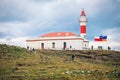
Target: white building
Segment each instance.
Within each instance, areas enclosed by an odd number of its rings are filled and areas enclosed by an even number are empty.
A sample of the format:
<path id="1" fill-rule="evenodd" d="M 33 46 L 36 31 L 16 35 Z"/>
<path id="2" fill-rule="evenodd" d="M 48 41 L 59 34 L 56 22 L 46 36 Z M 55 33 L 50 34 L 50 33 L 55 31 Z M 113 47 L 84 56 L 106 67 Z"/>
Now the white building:
<path id="1" fill-rule="evenodd" d="M 80 19 L 80 36 L 78 36 L 75 34 L 71 32 L 53 32 L 42 35 L 36 39 L 32 39 L 26 40 L 27 44 L 28 47 L 32 49 L 34 48 L 35 49 L 49 49 L 60 50 L 64 49 L 75 50 L 79 50 L 88 49 L 89 47 L 89 42 L 86 38 L 86 21 L 87 23 L 86 15 L 84 11 L 83 9 L 80 15 L 81 16 Z"/>
<path id="2" fill-rule="evenodd" d="M 108 47 L 110 47 L 108 42 L 106 41 L 92 41 L 89 43 L 89 47 L 90 45 L 91 49 L 96 50 L 102 50 L 100 49 L 108 50 Z"/>

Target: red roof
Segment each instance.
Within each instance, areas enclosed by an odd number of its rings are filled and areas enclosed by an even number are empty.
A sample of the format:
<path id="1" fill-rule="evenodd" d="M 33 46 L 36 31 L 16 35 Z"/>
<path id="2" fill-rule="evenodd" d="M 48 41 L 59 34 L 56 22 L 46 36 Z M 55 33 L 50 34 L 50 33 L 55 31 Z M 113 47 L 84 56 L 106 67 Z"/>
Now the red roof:
<path id="1" fill-rule="evenodd" d="M 82 9 L 81 16 L 86 16 L 84 9 Z"/>
<path id="2" fill-rule="evenodd" d="M 57 37 L 64 36 L 77 36 L 77 35 L 71 32 L 50 32 L 52 33 L 48 33 L 41 36 L 42 37 L 56 37 L 59 36 Z"/>

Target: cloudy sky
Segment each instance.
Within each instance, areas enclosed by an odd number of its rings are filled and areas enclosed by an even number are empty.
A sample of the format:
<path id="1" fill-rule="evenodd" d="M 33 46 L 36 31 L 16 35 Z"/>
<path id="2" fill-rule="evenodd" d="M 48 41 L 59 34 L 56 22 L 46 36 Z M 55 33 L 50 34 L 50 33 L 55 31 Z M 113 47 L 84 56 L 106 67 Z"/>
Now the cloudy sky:
<path id="1" fill-rule="evenodd" d="M 29 38 L 36 38 L 45 33 L 52 32 L 68 31 L 71 32 L 75 33 L 79 35 L 79 23 L 78 21 L 80 17 L 80 13 L 83 7 L 85 11 L 88 19 L 87 26 L 87 39 L 93 42 L 95 36 L 103 35 L 107 35 L 109 44 L 112 48 L 115 48 L 120 50 L 120 0 L 74 0 L 0 0 L 0 43 L 4 43 L 13 45 L 22 46 L 26 46 L 25 40 Z"/>

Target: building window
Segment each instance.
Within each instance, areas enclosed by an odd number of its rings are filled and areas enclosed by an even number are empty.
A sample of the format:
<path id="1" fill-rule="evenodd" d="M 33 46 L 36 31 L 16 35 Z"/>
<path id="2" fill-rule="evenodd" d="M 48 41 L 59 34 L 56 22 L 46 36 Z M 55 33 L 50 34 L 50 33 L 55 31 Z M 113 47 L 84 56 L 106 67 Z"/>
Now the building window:
<path id="1" fill-rule="evenodd" d="M 66 42 L 64 42 L 63 44 L 63 48 L 64 50 L 67 46 L 66 47 Z"/>
<path id="2" fill-rule="evenodd" d="M 55 48 L 55 42 L 52 43 L 52 48 Z"/>
<path id="3" fill-rule="evenodd" d="M 41 43 L 41 49 L 44 49 L 44 43 Z"/>
<path id="4" fill-rule="evenodd" d="M 98 46 L 98 49 L 101 50 L 103 49 L 103 46 Z"/>
<path id="5" fill-rule="evenodd" d="M 86 43 L 85 46 L 86 48 Z"/>

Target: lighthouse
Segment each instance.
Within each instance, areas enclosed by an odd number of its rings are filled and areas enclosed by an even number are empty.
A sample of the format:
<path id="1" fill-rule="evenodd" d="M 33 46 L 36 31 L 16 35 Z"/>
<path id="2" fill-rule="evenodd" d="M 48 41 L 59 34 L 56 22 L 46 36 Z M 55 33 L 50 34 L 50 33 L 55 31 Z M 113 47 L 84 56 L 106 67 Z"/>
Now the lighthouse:
<path id="1" fill-rule="evenodd" d="M 80 16 L 80 36 L 85 39 L 86 37 L 86 24 L 87 20 L 86 15 L 84 9 L 82 9 Z"/>
<path id="2" fill-rule="evenodd" d="M 38 38 L 34 39 L 30 39 L 26 40 L 27 44 L 27 47 L 28 45 L 30 49 L 43 49 L 58 50 L 85 50 L 89 49 L 89 41 L 85 38 L 86 34 L 86 21 L 87 23 L 86 15 L 84 11 L 84 8 L 80 14 L 80 21 L 79 19 L 80 23 L 80 31 L 81 37 L 76 34 L 72 32 L 62 32 L 64 31 L 60 32 L 50 32 L 39 36 Z"/>

